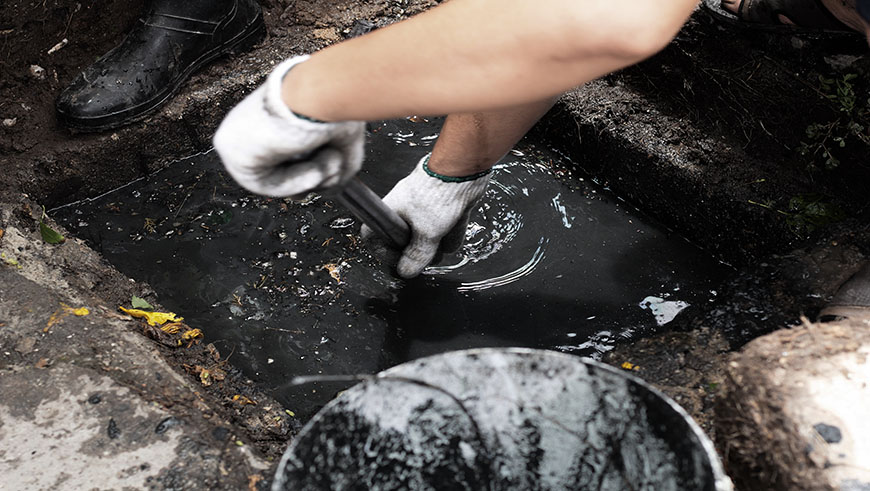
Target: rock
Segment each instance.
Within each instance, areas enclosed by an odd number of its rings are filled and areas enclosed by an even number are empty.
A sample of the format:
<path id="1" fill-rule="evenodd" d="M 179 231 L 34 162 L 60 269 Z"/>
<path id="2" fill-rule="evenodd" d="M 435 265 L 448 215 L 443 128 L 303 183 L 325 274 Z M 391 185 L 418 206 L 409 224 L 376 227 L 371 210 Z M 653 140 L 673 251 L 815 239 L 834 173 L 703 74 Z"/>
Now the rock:
<path id="1" fill-rule="evenodd" d="M 2 120 L 2 125 L 5 127 L 9 128 L 15 126 L 17 123 L 17 118 L 7 118 Z"/>
<path id="2" fill-rule="evenodd" d="M 32 337 L 25 337 L 17 342 L 14 349 L 19 353 L 23 355 L 27 354 L 33 351 L 36 343 L 36 339 Z"/>
<path id="3" fill-rule="evenodd" d="M 45 69 L 38 65 L 30 65 L 29 70 L 30 75 L 37 80 L 41 80 L 45 79 Z"/>
<path id="4" fill-rule="evenodd" d="M 745 489 L 808 490 L 832 489 L 837 490 L 870 489 L 870 404 L 870 319 L 821 324 L 809 324 L 779 331 L 752 341 L 728 362 L 725 385 L 716 405 L 717 431 L 731 477 Z"/>

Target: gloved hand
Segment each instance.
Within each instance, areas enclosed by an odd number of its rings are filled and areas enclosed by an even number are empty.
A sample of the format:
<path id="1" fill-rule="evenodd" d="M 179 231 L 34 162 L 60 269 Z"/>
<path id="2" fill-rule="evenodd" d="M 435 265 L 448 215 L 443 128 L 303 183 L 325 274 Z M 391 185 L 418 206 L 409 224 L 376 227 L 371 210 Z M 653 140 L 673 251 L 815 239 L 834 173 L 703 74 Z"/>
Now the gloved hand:
<path id="1" fill-rule="evenodd" d="M 426 266 L 430 264 L 441 246 L 442 251 L 451 252 L 461 245 L 472 206 L 484 194 L 486 186 L 489 181 L 489 170 L 467 177 L 456 177 L 442 176 L 429 170 L 427 165 L 429 154 L 423 158 L 409 175 L 397 183 L 383 200 L 405 220 L 411 229 L 411 240 L 402 252 L 397 268 L 399 276 L 409 278 L 419 275 Z M 362 238 L 367 238 L 373 235 L 373 231 L 364 225 L 361 231 Z"/>
<path id="2" fill-rule="evenodd" d="M 214 137 L 214 146 L 230 175 L 243 187 L 253 192 L 273 197 L 297 196 L 344 183 L 356 174 L 361 167 L 364 154 L 364 122 L 353 121 L 333 123 L 317 122 L 295 115 L 281 99 L 282 79 L 292 67 L 307 60 L 308 55 L 289 59 L 278 65 L 263 84 L 231 110 L 220 125 Z"/>

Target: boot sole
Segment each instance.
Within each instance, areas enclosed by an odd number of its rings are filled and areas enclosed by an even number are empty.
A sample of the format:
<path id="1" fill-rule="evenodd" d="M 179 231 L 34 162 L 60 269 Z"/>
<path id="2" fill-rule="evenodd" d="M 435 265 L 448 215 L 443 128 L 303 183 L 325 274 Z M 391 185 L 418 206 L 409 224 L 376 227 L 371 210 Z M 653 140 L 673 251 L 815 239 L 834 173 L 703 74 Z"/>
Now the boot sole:
<path id="1" fill-rule="evenodd" d="M 165 103 L 177 93 L 187 79 L 194 73 L 219 57 L 229 54 L 237 54 L 247 51 L 267 36 L 261 11 L 252 23 L 235 37 L 205 53 L 193 62 L 171 83 L 169 89 L 151 99 L 136 106 L 114 113 L 94 118 L 72 118 L 58 111 L 58 120 L 66 127 L 77 132 L 99 132 L 118 128 L 144 119 L 152 115 Z"/>

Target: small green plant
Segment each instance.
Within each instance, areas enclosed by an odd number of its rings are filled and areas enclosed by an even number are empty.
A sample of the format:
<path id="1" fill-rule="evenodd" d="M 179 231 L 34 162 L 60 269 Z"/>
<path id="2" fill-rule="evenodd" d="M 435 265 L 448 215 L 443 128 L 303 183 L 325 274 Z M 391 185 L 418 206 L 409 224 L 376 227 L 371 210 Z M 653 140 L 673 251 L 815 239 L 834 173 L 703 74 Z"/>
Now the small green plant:
<path id="1" fill-rule="evenodd" d="M 799 237 L 807 237 L 812 233 L 828 225 L 842 221 L 845 217 L 845 212 L 827 197 L 817 193 L 808 193 L 791 197 L 788 202 L 786 210 L 779 209 L 771 202 L 760 202 L 749 200 L 749 203 L 777 213 L 785 217 L 786 222 L 793 234 Z"/>
<path id="2" fill-rule="evenodd" d="M 806 129 L 807 142 L 801 142 L 798 151 L 810 160 L 809 168 L 836 169 L 840 164 L 840 154 L 849 142 L 859 142 L 870 146 L 870 136 L 868 129 L 870 122 L 870 98 L 860 101 L 854 83 L 858 76 L 852 72 L 836 80 L 819 76 L 819 92 L 832 102 L 837 112 L 836 117 L 828 121 L 809 125 Z"/>

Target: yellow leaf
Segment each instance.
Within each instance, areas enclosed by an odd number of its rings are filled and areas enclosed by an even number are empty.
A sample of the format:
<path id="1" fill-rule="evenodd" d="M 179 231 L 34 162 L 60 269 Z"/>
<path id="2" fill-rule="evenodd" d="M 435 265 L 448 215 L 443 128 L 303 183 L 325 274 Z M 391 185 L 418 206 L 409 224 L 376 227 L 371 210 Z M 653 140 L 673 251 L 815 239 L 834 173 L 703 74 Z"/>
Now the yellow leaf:
<path id="1" fill-rule="evenodd" d="M 75 316 L 85 316 L 89 315 L 89 311 L 90 310 L 85 307 L 79 307 L 81 308 L 73 309 L 72 312 Z"/>
<path id="2" fill-rule="evenodd" d="M 209 371 L 205 369 L 202 369 L 199 374 L 199 376 L 201 383 L 205 386 L 210 386 L 212 383 L 212 379 L 211 379 Z"/>
<path id="3" fill-rule="evenodd" d="M 244 406 L 245 405 L 256 405 L 257 403 L 253 400 L 245 396 L 236 394 L 232 398 L 232 400 L 237 403 Z"/>
<path id="4" fill-rule="evenodd" d="M 173 322 L 164 325 L 160 327 L 161 330 L 169 334 L 175 334 L 180 331 L 182 327 L 188 327 L 184 324 L 179 322 Z"/>
<path id="5" fill-rule="evenodd" d="M 169 321 L 175 322 L 179 322 L 184 319 L 181 317 L 177 317 L 175 313 L 169 312 L 152 312 L 136 309 L 127 309 L 123 307 L 119 307 L 120 310 L 133 317 L 139 318 L 143 318 L 152 326 L 161 325 Z"/>
<path id="6" fill-rule="evenodd" d="M 16 267 L 19 269 L 22 269 L 22 267 L 18 261 L 14 258 L 10 257 L 7 257 L 5 253 L 0 253 L 0 259 L 1 259 L 8 265 Z"/>
<path id="7" fill-rule="evenodd" d="M 189 340 L 203 337 L 203 334 L 201 330 L 197 328 L 198 329 L 191 329 L 184 332 L 181 336 L 182 340 Z"/>
<path id="8" fill-rule="evenodd" d="M 629 362 L 624 362 L 621 364 L 621 368 L 627 370 L 631 370 L 636 371 L 640 369 L 640 367 Z"/>

